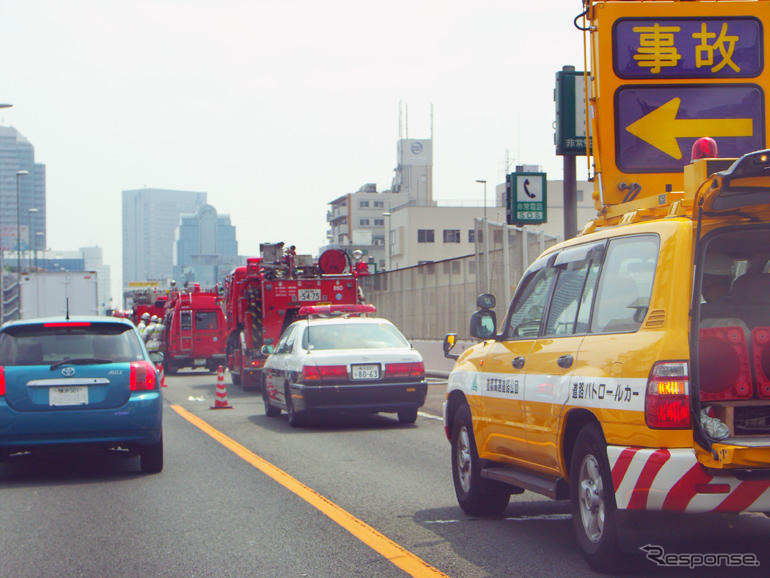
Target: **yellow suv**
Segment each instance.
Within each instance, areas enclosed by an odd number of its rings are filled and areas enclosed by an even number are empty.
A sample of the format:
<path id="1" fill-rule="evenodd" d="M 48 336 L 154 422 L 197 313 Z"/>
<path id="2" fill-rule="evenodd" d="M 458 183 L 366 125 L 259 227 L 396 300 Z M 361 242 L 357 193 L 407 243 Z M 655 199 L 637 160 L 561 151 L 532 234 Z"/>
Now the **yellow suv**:
<path id="1" fill-rule="evenodd" d="M 622 215 L 615 221 L 590 222 L 579 236 L 547 249 L 525 272 L 497 334 L 493 295 L 482 295 L 471 319 L 471 334 L 482 341 L 458 356 L 450 353 L 455 334 L 445 336 L 444 354 L 455 359 L 444 406 L 444 424 L 452 449 L 452 473 L 460 508 L 471 515 L 497 515 L 506 508 L 511 494 L 529 490 L 557 499 L 571 499 L 576 537 L 589 563 L 596 569 L 610 569 L 618 559 L 617 510 L 770 512 L 770 151 L 760 151 L 737 159 L 700 159 L 685 168 L 685 192 L 665 194 Z"/>

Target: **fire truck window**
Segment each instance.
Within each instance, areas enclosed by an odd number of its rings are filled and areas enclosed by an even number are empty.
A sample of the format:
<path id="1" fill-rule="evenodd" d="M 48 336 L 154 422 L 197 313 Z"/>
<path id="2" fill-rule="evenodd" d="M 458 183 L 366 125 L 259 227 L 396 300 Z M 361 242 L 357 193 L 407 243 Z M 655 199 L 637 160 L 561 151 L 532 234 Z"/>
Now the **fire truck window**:
<path id="1" fill-rule="evenodd" d="M 195 327 L 199 330 L 213 330 L 217 329 L 217 316 L 215 311 L 196 311 L 195 316 Z"/>
<path id="2" fill-rule="evenodd" d="M 188 331 L 192 329 L 192 317 L 190 311 L 182 311 L 180 314 L 180 330 L 184 331 Z"/>

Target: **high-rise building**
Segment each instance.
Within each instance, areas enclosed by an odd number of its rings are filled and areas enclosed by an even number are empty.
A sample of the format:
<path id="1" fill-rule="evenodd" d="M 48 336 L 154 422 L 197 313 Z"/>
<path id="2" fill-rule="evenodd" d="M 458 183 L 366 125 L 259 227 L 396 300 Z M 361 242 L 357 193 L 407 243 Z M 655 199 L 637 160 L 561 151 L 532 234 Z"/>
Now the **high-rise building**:
<path id="1" fill-rule="evenodd" d="M 33 145 L 20 133 L 14 128 L 9 126 L 0 126 L 0 246 L 3 250 L 16 252 L 17 248 L 23 252 L 46 247 L 46 168 L 44 164 L 35 163 Z M 20 209 L 17 217 L 17 184 Z M 9 260 L 8 265 L 14 266 L 13 259 Z M 18 177 L 18 171 L 27 171 Z"/>
<path id="2" fill-rule="evenodd" d="M 194 213 L 206 203 L 206 193 L 202 192 L 147 188 L 142 189 L 128 190 L 122 191 L 123 286 L 128 287 L 130 283 L 153 281 L 166 281 L 173 278 L 175 232 L 179 224 L 181 214 Z"/>
<path id="3" fill-rule="evenodd" d="M 196 282 L 205 288 L 211 288 L 218 283 L 222 282 L 226 274 L 241 263 L 242 259 L 238 258 L 238 247 L 235 228 L 231 223 L 229 215 L 219 215 L 213 206 L 207 204 L 201 206 L 194 215 L 181 215 L 176 244 L 176 263 L 174 274 L 178 286 L 185 282 Z"/>

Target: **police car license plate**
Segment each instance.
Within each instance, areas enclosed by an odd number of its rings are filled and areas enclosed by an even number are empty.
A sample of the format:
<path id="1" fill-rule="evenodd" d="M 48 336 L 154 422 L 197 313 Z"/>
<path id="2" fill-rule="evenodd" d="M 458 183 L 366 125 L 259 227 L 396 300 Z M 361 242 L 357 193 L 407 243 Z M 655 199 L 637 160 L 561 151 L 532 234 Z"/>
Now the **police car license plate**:
<path id="1" fill-rule="evenodd" d="M 49 406 L 88 405 L 88 386 L 58 386 L 49 388 Z"/>
<path id="2" fill-rule="evenodd" d="M 361 364 L 359 365 L 351 365 L 351 371 L 352 379 L 356 380 L 379 379 L 380 375 L 380 368 L 378 364 Z"/>
<path id="3" fill-rule="evenodd" d="M 321 301 L 321 289 L 298 289 L 298 299 L 300 302 L 305 301 Z"/>

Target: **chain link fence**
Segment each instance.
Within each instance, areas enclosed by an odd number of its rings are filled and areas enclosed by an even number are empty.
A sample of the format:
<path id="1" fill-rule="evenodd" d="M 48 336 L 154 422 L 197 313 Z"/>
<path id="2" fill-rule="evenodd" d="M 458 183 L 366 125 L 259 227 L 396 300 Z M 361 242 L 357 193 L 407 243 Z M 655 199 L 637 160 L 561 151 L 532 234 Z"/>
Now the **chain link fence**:
<path id="1" fill-rule="evenodd" d="M 360 278 L 366 301 L 375 305 L 380 315 L 393 321 L 409 339 L 441 339 L 445 333 L 456 332 L 459 339 L 469 339 L 468 328 L 469 317 L 476 309 L 476 296 L 481 293 L 493 293 L 497 299 L 496 311 L 499 319 L 504 316 L 516 286 L 525 269 L 544 250 L 557 242 L 557 238 L 537 231 L 476 219 L 474 225 L 475 254 L 394 270 Z"/>

